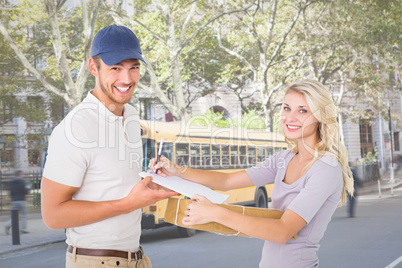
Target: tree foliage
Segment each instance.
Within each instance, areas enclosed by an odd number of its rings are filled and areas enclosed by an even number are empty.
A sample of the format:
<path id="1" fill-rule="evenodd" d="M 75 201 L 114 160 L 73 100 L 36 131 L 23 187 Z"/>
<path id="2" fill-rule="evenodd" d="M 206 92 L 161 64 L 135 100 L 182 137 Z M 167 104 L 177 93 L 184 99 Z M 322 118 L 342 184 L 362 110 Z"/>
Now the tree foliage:
<path id="1" fill-rule="evenodd" d="M 203 115 L 195 115 L 189 120 L 191 125 L 206 126 L 211 126 L 223 128 L 234 127 L 238 127 L 247 129 L 260 130 L 266 130 L 265 120 L 260 116 L 258 114 L 255 110 L 250 110 L 246 113 L 243 114 L 241 120 L 237 121 L 231 118 L 224 120 L 224 112 L 214 112 L 211 108 Z"/>
<path id="2" fill-rule="evenodd" d="M 266 124 L 269 129 L 273 130 L 273 114 L 278 101 L 275 95 L 304 63 L 307 52 L 297 48 L 297 36 L 292 34 L 300 23 L 300 18 L 303 13 L 318 2 L 313 0 L 301 1 L 277 1 L 255 1 L 250 9 L 222 18 L 214 24 L 218 44 L 221 49 L 228 53 L 232 60 L 224 66 L 224 70 L 220 73 L 222 81 L 226 82 L 241 77 L 251 80 L 258 90 L 261 103 L 265 114 Z M 236 1 L 232 1 L 231 5 L 237 5 Z"/>
<path id="3" fill-rule="evenodd" d="M 299 29 L 300 40 L 298 45 L 306 51 L 310 50 L 306 67 L 300 70 L 299 77 L 307 76 L 315 78 L 337 91 L 334 95 L 336 101 L 342 112 L 350 118 L 365 118 L 369 115 L 375 115 L 379 112 L 385 113 L 384 106 L 385 90 L 392 81 L 388 79 L 388 74 L 393 73 L 393 69 L 401 62 L 400 46 L 401 42 L 401 29 L 397 26 L 401 24 L 401 17 L 397 15 L 402 11 L 398 1 L 355 1 L 342 0 L 329 3 L 322 3 L 309 10 L 314 13 L 303 15 L 303 28 Z M 364 110 L 355 109 L 355 107 L 348 107 L 344 100 L 346 98 L 364 99 L 368 107 Z M 366 112 L 371 109 L 371 113 Z"/>
<path id="4" fill-rule="evenodd" d="M 25 76 L 29 74 L 37 82 L 28 84 L 32 90 L 45 90 L 55 97 L 62 98 L 70 108 L 80 102 L 86 91 L 93 86 L 93 80 L 88 77 L 87 63 L 92 39 L 97 29 L 113 23 L 122 24 L 131 28 L 139 37 L 147 63 L 138 89 L 155 97 L 178 119 L 186 118 L 189 105 L 198 98 L 213 93 L 218 85 L 240 84 L 241 89 L 234 88 L 242 104 L 243 111 L 247 113 L 247 107 L 242 103 L 250 96 L 259 96 L 255 102 L 264 113 L 265 125 L 272 130 L 276 110 L 279 106 L 283 87 L 288 81 L 312 76 L 333 89 L 339 89 L 335 100 L 341 106 L 346 95 L 351 94 L 359 98 L 364 95 L 373 111 L 381 111 L 384 87 L 395 82 L 384 78 L 384 73 L 392 75 L 394 67 L 401 64 L 401 1 L 365 0 L 282 0 L 261 0 L 257 1 L 231 0 L 226 1 L 188 0 L 173 1 L 169 0 L 119 1 L 110 2 L 99 0 L 83 1 L 77 6 L 67 6 L 66 1 L 36 0 L 22 0 L 14 7 L 0 6 L 0 52 L 2 56 L 0 63 L 0 77 L 1 95 L 12 95 L 17 89 L 27 88 Z M 344 106 L 344 112 L 358 116 L 364 115 Z M 376 73 L 372 69 L 373 55 L 378 58 Z M 248 85 L 250 91 L 243 90 Z"/>
<path id="5" fill-rule="evenodd" d="M 216 72 L 220 67 L 221 62 L 215 53 L 216 49 L 213 46 L 210 26 L 212 22 L 223 16 L 235 13 L 248 8 L 245 4 L 232 8 L 217 1 L 198 0 L 194 1 L 132 1 L 136 13 L 129 17 L 125 11 L 121 9 L 122 4 L 110 7 L 117 23 L 128 25 L 139 35 L 143 52 L 147 60 L 146 73 L 142 79 L 139 88 L 156 97 L 172 114 L 177 119 L 183 119 L 187 117 L 188 113 L 187 109 L 190 103 L 198 97 L 209 93 L 216 76 Z"/>
<path id="6" fill-rule="evenodd" d="M 99 11 L 102 0 L 82 1 L 80 6 L 71 7 L 65 6 L 67 0 L 59 1 L 46 0 L 42 1 L 36 0 L 32 1 L 20 0 L 16 6 L 1 9 L 0 32 L 18 59 L 30 75 L 36 79 L 38 87 L 64 99 L 71 109 L 81 101 L 83 95 L 88 89 L 87 84 L 89 72 L 87 66 Z"/>

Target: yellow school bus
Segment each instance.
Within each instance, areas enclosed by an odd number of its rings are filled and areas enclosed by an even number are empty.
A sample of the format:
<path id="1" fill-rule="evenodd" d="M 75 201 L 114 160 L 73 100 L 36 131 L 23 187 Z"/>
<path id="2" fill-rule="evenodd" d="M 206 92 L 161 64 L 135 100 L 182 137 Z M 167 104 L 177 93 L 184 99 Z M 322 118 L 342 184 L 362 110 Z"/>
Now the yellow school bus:
<path id="1" fill-rule="evenodd" d="M 176 164 L 198 169 L 213 170 L 223 172 L 235 172 L 253 166 L 263 161 L 278 151 L 287 149 L 287 144 L 281 134 L 262 131 L 247 130 L 242 128 L 219 128 L 207 126 L 196 126 L 179 122 L 141 121 L 141 127 L 144 158 L 143 169 L 147 170 L 150 159 L 156 156 L 161 137 L 163 139 L 162 154 Z M 262 187 L 250 187 L 222 192 L 229 195 L 226 204 L 251 205 L 258 207 L 267 208 L 274 184 L 268 184 Z M 167 200 L 163 200 L 142 209 L 142 229 L 152 229 L 168 225 L 163 221 Z M 178 227 L 180 236 L 193 236 L 196 230 Z"/>

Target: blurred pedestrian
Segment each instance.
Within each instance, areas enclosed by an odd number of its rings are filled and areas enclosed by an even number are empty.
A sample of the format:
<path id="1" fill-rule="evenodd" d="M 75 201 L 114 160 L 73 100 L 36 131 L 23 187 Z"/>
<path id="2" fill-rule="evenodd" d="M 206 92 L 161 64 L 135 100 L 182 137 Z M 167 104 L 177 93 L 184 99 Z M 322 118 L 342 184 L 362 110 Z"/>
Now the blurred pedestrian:
<path id="1" fill-rule="evenodd" d="M 20 230 L 21 233 L 28 233 L 27 228 L 27 206 L 25 198 L 29 191 L 23 178 L 23 171 L 17 170 L 15 173 L 15 177 L 10 181 L 9 186 L 11 198 L 11 208 L 19 210 L 19 217 L 21 221 Z M 10 234 L 12 223 L 11 218 L 5 227 L 6 234 Z"/>
<path id="2" fill-rule="evenodd" d="M 355 214 L 356 200 L 358 196 L 358 187 L 359 189 L 362 183 L 357 174 L 357 168 L 356 166 L 352 166 L 351 169 L 353 177 L 354 185 L 354 194 L 352 195 L 348 195 L 348 210 L 347 208 L 348 216 L 351 217 L 355 217 Z"/>

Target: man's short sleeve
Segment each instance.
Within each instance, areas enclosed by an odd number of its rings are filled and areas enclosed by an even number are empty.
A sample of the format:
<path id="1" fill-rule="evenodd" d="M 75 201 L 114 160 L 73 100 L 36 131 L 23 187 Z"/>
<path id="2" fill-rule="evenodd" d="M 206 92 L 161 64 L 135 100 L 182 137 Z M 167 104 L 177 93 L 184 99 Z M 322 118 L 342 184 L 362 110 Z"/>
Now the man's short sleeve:
<path id="1" fill-rule="evenodd" d="M 67 139 L 64 129 L 64 122 L 63 122 L 54 129 L 49 142 L 48 151 L 43 176 L 48 179 L 59 183 L 74 187 L 80 187 L 87 168 L 88 158 L 86 154 L 86 150 L 79 148 Z"/>

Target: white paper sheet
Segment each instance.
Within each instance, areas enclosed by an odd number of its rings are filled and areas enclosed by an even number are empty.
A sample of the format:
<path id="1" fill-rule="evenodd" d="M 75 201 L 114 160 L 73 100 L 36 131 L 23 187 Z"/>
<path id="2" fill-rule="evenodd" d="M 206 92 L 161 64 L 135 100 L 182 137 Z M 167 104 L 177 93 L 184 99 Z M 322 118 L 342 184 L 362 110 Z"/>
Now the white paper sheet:
<path id="1" fill-rule="evenodd" d="M 176 176 L 163 177 L 152 172 L 142 172 L 138 174 L 142 177 L 146 177 L 149 176 L 153 177 L 153 182 L 184 195 L 190 198 L 197 194 L 204 196 L 212 202 L 220 204 L 224 202 L 228 199 L 229 195 L 219 193 L 211 189 L 200 184 L 189 181 Z"/>

